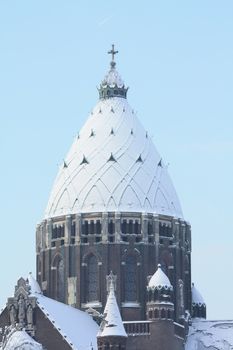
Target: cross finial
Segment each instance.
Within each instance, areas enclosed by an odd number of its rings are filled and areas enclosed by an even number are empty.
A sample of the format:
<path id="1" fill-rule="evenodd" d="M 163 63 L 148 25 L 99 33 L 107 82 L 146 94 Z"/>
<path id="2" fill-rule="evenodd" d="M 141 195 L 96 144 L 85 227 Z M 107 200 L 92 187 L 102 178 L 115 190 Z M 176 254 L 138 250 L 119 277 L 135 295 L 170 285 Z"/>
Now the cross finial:
<path id="1" fill-rule="evenodd" d="M 108 50 L 108 54 L 111 54 L 112 56 L 111 67 L 114 68 L 116 64 L 114 60 L 115 56 L 114 58 L 115 54 L 116 54 L 119 52 L 115 50 L 114 44 L 112 44 L 112 48 L 109 52 Z"/>

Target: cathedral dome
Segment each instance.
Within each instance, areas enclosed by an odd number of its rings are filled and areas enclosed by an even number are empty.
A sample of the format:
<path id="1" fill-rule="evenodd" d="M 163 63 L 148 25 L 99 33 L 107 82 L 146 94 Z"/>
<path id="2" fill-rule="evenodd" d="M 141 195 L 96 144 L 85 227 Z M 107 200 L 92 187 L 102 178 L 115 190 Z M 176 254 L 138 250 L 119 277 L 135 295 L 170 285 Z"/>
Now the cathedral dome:
<path id="1" fill-rule="evenodd" d="M 144 212 L 168 215 L 182 218 L 182 210 L 176 193 L 166 167 L 149 136 L 141 124 L 126 98 L 127 90 L 115 67 L 116 62 L 112 61 L 110 70 L 100 85 L 99 91 L 100 99 L 85 123 L 67 155 L 64 162 L 60 168 L 49 199 L 46 211 L 46 218 L 76 213 L 105 212 Z"/>

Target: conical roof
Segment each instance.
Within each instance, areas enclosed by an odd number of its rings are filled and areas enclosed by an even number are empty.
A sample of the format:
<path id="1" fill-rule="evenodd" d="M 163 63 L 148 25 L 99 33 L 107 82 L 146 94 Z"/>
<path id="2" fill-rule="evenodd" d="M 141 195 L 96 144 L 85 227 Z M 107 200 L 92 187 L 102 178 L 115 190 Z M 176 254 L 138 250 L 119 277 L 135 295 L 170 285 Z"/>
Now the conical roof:
<path id="1" fill-rule="evenodd" d="M 160 289 L 162 288 L 171 289 L 172 287 L 172 286 L 169 279 L 165 273 L 163 271 L 160 264 L 158 264 L 158 268 L 157 270 L 151 278 L 148 285 L 149 288 L 156 288 Z"/>
<path id="2" fill-rule="evenodd" d="M 75 213 L 84 213 L 110 211 L 145 212 L 169 215 L 182 218 L 182 210 L 175 190 L 166 167 L 148 134 L 141 124 L 126 98 L 126 88 L 115 67 L 115 62 L 111 62 L 111 69 L 101 84 L 100 89 L 107 89 L 91 113 L 72 146 L 60 168 L 50 196 L 45 214 L 46 218 Z M 108 89 L 110 94 L 108 98 Z"/>
<path id="3" fill-rule="evenodd" d="M 104 322 L 105 322 L 104 326 L 102 330 L 99 335 L 99 337 L 112 336 L 116 336 L 127 337 L 122 320 L 118 306 L 115 296 L 113 283 L 111 283 L 108 297 L 104 312 L 105 318 Z"/>

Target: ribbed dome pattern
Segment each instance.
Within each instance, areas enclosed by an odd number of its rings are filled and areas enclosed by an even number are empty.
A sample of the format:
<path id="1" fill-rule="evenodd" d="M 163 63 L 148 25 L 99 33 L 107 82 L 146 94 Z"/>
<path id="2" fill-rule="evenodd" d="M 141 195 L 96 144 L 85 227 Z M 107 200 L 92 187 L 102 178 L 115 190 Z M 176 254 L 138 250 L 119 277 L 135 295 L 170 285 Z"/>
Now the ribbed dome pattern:
<path id="1" fill-rule="evenodd" d="M 53 217 L 65 214 L 113 211 L 140 212 L 146 212 L 170 215 L 182 218 L 182 212 L 180 204 L 166 167 L 147 133 L 142 126 L 126 99 L 118 97 L 114 97 L 107 99 L 103 99 L 98 102 L 73 144 L 59 171 L 51 193 L 46 211 L 46 217 Z"/>

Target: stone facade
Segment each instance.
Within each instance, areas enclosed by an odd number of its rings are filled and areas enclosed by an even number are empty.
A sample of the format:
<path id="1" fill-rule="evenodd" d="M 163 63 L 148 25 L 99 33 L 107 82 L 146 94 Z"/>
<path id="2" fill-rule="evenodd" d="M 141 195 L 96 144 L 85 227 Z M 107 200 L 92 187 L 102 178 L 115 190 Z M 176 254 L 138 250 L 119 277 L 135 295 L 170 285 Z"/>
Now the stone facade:
<path id="1" fill-rule="evenodd" d="M 157 264 L 161 263 L 163 269 L 174 287 L 175 321 L 177 322 L 184 317 L 185 310 L 191 311 L 191 268 L 190 264 L 191 242 L 190 225 L 184 221 L 178 220 L 172 217 L 146 214 L 118 213 L 94 213 L 54 218 L 43 221 L 37 228 L 36 248 L 37 252 L 37 278 L 44 293 L 50 297 L 74 305 L 79 308 L 86 309 L 91 306 L 102 312 L 107 299 L 106 276 L 112 271 L 117 277 L 116 297 L 121 309 L 123 320 L 144 320 L 146 316 L 146 289 L 148 278 L 157 270 Z"/>

